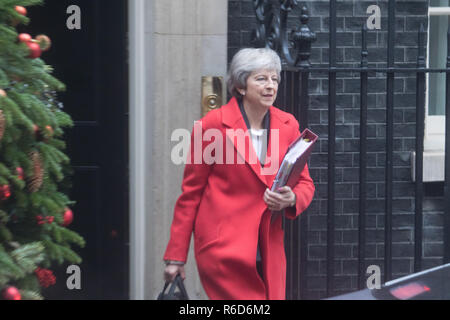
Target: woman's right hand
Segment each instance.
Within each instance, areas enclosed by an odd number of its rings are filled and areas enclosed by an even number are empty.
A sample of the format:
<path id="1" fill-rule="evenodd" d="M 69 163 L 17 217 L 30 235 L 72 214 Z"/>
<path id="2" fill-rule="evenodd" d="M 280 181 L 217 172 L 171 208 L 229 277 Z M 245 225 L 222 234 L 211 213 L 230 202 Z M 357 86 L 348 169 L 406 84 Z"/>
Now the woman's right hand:
<path id="1" fill-rule="evenodd" d="M 179 273 L 181 277 L 184 281 L 186 279 L 184 265 L 169 264 L 165 267 L 164 272 L 164 280 L 167 282 L 172 282 Z"/>

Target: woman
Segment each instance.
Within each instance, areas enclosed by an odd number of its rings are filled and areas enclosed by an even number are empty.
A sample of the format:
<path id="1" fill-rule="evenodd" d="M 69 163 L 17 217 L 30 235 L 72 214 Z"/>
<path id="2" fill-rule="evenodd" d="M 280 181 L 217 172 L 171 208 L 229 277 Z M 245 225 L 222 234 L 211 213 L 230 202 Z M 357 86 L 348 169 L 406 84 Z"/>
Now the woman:
<path id="1" fill-rule="evenodd" d="M 242 49 L 232 58 L 228 78 L 228 88 L 233 97 L 228 104 L 210 112 L 201 119 L 201 130 L 193 130 L 191 137 L 191 147 L 184 173 L 182 192 L 175 205 L 170 239 L 164 257 L 166 266 L 164 274 L 166 281 L 171 281 L 178 273 L 185 279 L 184 265 L 186 261 L 192 232 L 194 236 L 195 255 L 201 281 L 209 299 L 250 299 L 254 300 L 275 299 L 285 299 L 286 265 L 283 239 L 282 220 L 276 212 L 284 210 L 286 217 L 293 219 L 306 209 L 312 201 L 315 188 L 306 165 L 296 186 L 292 189 L 286 186 L 273 193 L 270 188 L 289 145 L 300 135 L 298 122 L 292 115 L 272 106 L 276 98 L 280 79 L 281 65 L 279 57 L 272 49 Z M 194 161 L 195 143 L 199 137 L 202 141 L 203 158 L 209 152 L 214 155 L 215 161 Z M 223 139 L 204 139 L 209 129 L 220 132 Z M 249 129 L 244 146 L 239 139 L 239 132 L 247 132 Z M 211 153 L 212 142 L 221 147 Z M 204 140 L 213 140 L 208 144 Z"/>

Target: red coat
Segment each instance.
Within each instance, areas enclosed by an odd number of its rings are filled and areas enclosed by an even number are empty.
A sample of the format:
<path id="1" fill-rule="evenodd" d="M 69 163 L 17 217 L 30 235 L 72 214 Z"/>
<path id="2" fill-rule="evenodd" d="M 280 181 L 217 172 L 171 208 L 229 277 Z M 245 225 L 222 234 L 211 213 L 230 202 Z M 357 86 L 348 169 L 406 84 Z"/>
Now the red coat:
<path id="1" fill-rule="evenodd" d="M 211 164 L 204 163 L 195 164 L 193 155 L 195 131 L 191 135 L 191 150 L 188 156 L 192 164 L 186 163 L 182 185 L 182 193 L 175 204 L 174 217 L 171 228 L 171 236 L 164 256 L 165 260 L 186 261 L 192 232 L 194 232 L 194 243 L 195 255 L 201 281 L 206 292 L 210 299 L 237 299 L 242 300 L 285 299 L 286 265 L 284 246 L 284 237 L 280 217 L 271 223 L 271 214 L 262 198 L 266 188 L 270 189 L 281 161 L 289 145 L 300 135 L 298 123 L 294 116 L 275 107 L 270 106 L 270 139 L 266 156 L 277 165 L 272 175 L 261 171 L 261 166 L 248 137 L 245 146 L 229 139 L 231 129 L 247 129 L 235 97 L 228 104 L 210 112 L 201 119 L 202 130 L 213 128 L 219 129 L 222 137 L 216 147 L 212 148 L 211 141 L 203 138 L 202 150 L 207 154 L 212 154 L 224 161 Z M 297 184 L 293 190 L 297 198 L 296 207 L 285 209 L 287 218 L 293 219 L 306 209 L 312 201 L 315 188 L 306 165 Z M 256 270 L 256 259 L 258 236 L 259 235 L 261 256 L 263 260 L 264 282 Z M 235 161 L 231 164 L 225 160 L 232 152 Z M 272 148 L 277 146 L 275 140 L 279 140 L 278 148 L 272 153 Z M 218 147 L 222 139 L 223 153 Z M 278 129 L 279 139 L 276 133 L 271 129 Z"/>

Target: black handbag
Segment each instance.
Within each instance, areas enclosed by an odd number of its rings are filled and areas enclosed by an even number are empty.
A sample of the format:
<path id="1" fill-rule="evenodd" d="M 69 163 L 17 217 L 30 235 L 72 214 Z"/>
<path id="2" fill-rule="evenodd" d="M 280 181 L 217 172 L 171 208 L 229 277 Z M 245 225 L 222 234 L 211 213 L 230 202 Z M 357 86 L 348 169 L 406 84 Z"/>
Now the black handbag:
<path id="1" fill-rule="evenodd" d="M 183 281 L 180 275 L 178 274 L 175 278 L 173 282 L 167 282 L 165 283 L 163 291 L 159 294 L 157 300 L 189 300 L 186 290 L 184 286 Z M 166 291 L 169 286 L 170 283 L 171 285 L 168 292 L 167 294 Z M 176 288 L 180 289 L 178 290 L 180 291 L 175 292 Z"/>

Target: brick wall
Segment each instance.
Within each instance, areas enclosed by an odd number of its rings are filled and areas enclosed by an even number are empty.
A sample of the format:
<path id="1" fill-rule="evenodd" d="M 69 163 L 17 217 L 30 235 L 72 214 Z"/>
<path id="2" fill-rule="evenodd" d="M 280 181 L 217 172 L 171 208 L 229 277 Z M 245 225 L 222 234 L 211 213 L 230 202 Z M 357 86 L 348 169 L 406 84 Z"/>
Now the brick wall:
<path id="1" fill-rule="evenodd" d="M 346 72 L 337 74 L 336 146 L 335 247 L 336 294 L 357 290 L 358 256 L 359 169 L 359 110 L 360 106 L 359 87 L 359 73 Z M 393 200 L 392 265 L 393 279 L 413 272 L 414 240 L 414 184 L 411 178 L 411 153 L 415 147 L 415 74 L 400 73 L 396 75 L 394 90 L 394 165 Z M 327 190 L 328 74 L 315 72 L 310 75 L 309 92 L 310 97 L 309 128 L 320 135 L 320 140 L 310 161 L 310 171 L 316 185 L 315 199 L 308 210 L 307 279 L 307 299 L 324 298 L 326 293 Z M 385 156 L 386 114 L 386 82 L 384 73 L 369 74 L 368 119 L 367 135 L 369 140 L 368 147 L 366 245 L 367 266 L 374 264 L 384 267 Z M 359 66 L 361 57 L 361 29 L 367 18 L 366 10 L 369 5 L 377 4 L 381 10 L 381 30 L 368 32 L 369 67 L 386 67 L 387 51 L 387 1 L 350 1 L 337 1 L 337 63 L 341 66 Z M 401 67 L 416 66 L 417 58 L 417 32 L 421 22 L 427 31 L 427 15 L 428 1 L 396 1 L 396 36 L 395 63 Z M 442 264 L 442 225 L 443 219 L 442 184 L 434 183 L 425 185 L 423 244 L 423 269 Z M 228 24 L 228 61 L 241 47 L 251 47 L 251 34 L 256 25 L 252 0 L 230 0 Z M 328 41 L 329 13 L 329 1 L 300 1 L 310 9 L 309 28 L 317 34 L 317 40 L 313 45 L 310 62 L 315 66 L 327 65 L 329 57 Z M 292 28 L 298 24 L 299 7 L 290 14 Z"/>

